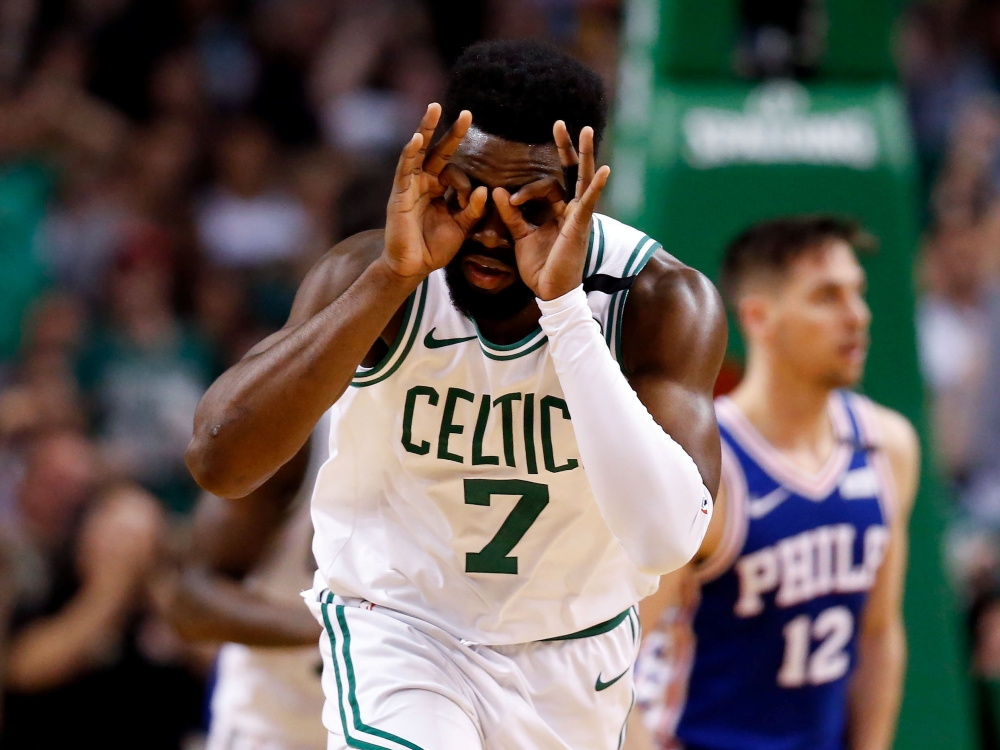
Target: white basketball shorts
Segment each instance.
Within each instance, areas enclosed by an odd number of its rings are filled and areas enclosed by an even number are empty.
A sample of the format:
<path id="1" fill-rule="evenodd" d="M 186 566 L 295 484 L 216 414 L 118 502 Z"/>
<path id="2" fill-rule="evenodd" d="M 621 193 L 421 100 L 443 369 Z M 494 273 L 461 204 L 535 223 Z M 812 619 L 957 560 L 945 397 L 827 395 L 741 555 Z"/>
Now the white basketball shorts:
<path id="1" fill-rule="evenodd" d="M 640 637 L 638 617 L 633 607 L 610 621 L 564 638 L 509 646 L 486 646 L 463 641 L 421 620 L 359 600 L 346 600 L 327 592 L 305 594 L 310 607 L 325 629 L 319 646 L 323 660 L 322 682 L 326 698 L 322 720 L 329 733 L 328 750 L 477 750 L 619 750 L 624 739 L 626 720 L 634 702 L 632 672 Z"/>

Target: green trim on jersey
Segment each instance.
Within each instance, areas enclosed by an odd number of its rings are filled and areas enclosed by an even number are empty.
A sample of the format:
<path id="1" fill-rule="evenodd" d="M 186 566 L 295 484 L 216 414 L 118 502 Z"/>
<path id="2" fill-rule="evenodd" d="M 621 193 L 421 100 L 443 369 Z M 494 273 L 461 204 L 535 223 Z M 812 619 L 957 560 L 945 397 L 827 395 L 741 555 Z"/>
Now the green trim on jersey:
<path id="1" fill-rule="evenodd" d="M 638 614 L 637 608 L 635 605 L 628 610 L 630 616 L 628 617 L 634 643 L 637 645 L 641 639 L 641 625 Z"/>
<path id="2" fill-rule="evenodd" d="M 605 327 L 605 338 L 615 360 L 621 363 L 621 330 L 626 298 L 629 290 L 625 289 L 613 294 L 609 305 L 607 321 Z M 633 250 L 622 272 L 622 279 L 638 275 L 653 255 L 662 245 L 646 235 L 644 235 Z"/>
<path id="3" fill-rule="evenodd" d="M 344 614 L 345 605 L 335 605 L 336 615 L 343 638 L 342 654 L 348 686 L 348 702 L 351 708 L 354 730 L 371 738 L 377 738 L 411 750 L 423 750 L 420 746 L 391 733 L 367 725 L 361 719 L 356 693 L 355 671 L 350 652 L 350 634 Z M 338 695 L 338 704 L 344 736 L 348 746 L 362 750 L 386 750 L 385 746 L 370 743 L 351 735 L 344 706 L 343 686 L 340 674 L 340 666 L 337 656 L 336 639 L 328 611 L 329 603 L 320 603 L 325 628 L 330 641 L 333 665 Z"/>
<path id="4" fill-rule="evenodd" d="M 613 618 L 609 620 L 579 631 L 566 635 L 544 639 L 540 642 L 547 642 L 571 640 L 593 637 L 611 631 L 622 623 L 628 616 L 632 608 L 629 608 Z"/>
<path id="5" fill-rule="evenodd" d="M 592 218 L 592 228 L 589 237 L 587 254 L 585 259 L 584 278 L 588 278 L 598 272 L 603 261 L 605 242 L 603 223 L 595 214 Z M 597 248 L 596 261 L 591 267 L 591 261 L 595 243 L 595 238 L 597 238 Z"/>
<path id="6" fill-rule="evenodd" d="M 380 383 L 395 372 L 408 354 L 416 339 L 428 297 L 428 281 L 425 279 L 408 299 L 399 333 L 389 350 L 379 363 L 370 369 L 358 369 L 350 386 L 354 387 L 364 387 Z"/>
<path id="7" fill-rule="evenodd" d="M 631 693 L 631 700 L 629 708 L 626 714 L 625 720 L 620 731 L 618 745 L 618 750 L 621 750 L 626 736 L 628 719 L 635 705 L 636 694 L 634 684 Z"/>
<path id="8" fill-rule="evenodd" d="M 519 341 L 509 345 L 501 345 L 490 342 L 484 337 L 473 319 L 473 324 L 477 333 L 483 353 L 489 358 L 499 361 L 505 361 L 515 359 L 535 351 L 547 342 L 547 338 L 540 327 L 536 328 Z"/>
<path id="9" fill-rule="evenodd" d="M 587 252 L 585 257 L 584 278 L 588 277 L 592 273 L 591 268 L 591 261 L 595 238 L 596 233 L 593 225 L 596 223 L 596 215 L 592 219 L 592 226 L 589 235 Z"/>
<path id="10" fill-rule="evenodd" d="M 596 215 L 594 218 L 597 224 L 599 236 L 598 249 L 596 261 L 591 274 L 596 274 L 599 270 L 603 262 L 605 246 L 605 236 L 603 227 L 603 223 Z"/>

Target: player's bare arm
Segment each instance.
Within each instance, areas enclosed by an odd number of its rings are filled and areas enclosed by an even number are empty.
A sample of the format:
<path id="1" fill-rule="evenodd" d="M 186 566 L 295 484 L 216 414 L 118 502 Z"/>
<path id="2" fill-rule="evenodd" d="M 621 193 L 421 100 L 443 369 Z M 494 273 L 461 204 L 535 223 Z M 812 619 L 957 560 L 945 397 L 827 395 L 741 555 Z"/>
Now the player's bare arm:
<path id="1" fill-rule="evenodd" d="M 342 243 L 314 269 L 304 283 L 287 326 L 255 347 L 246 358 L 221 376 L 204 396 L 196 413 L 194 435 L 185 458 L 194 477 L 206 489 L 224 498 L 243 497 L 259 486 L 302 447 L 319 418 L 344 393 L 357 369 L 380 339 L 392 341 L 393 322 L 407 298 L 429 273 L 448 264 L 481 214 L 486 200 L 486 188 L 478 188 L 462 198 L 464 205 L 454 211 L 442 200 L 454 170 L 447 169 L 449 160 L 471 124 L 471 115 L 465 111 L 433 149 L 427 149 L 440 117 L 440 105 L 432 104 L 400 156 L 387 212 L 387 222 L 381 249 L 375 233 L 356 236 Z"/>
<path id="2" fill-rule="evenodd" d="M 578 444 L 604 518 L 639 570 L 656 574 L 673 570 L 689 561 L 701 543 L 712 510 L 705 494 L 718 488 L 720 445 L 712 404 L 712 390 L 726 347 L 726 325 L 721 302 L 708 280 L 663 253 L 645 267 L 636 280 L 623 326 L 622 357 L 628 380 L 626 386 L 588 307 L 582 284 L 592 213 L 610 172 L 607 166 L 595 170 L 593 129 L 582 128 L 578 156 L 562 122 L 555 123 L 553 135 L 564 168 L 575 166 L 578 176 L 571 202 L 553 201 L 554 217 L 537 226 L 528 222 L 516 206 L 535 196 L 541 188 L 529 185 L 512 196 L 501 187 L 492 191 L 497 208 L 513 239 L 520 275 L 539 300 L 542 328 L 549 337 L 550 349 L 576 428 Z"/>
<path id="3" fill-rule="evenodd" d="M 237 502 L 206 493 L 201 498 L 194 514 L 192 545 L 168 605 L 167 616 L 178 632 L 190 640 L 243 643 L 252 646 L 284 647 L 315 645 L 319 634 L 318 624 L 306 608 L 298 604 L 291 606 L 276 603 L 256 594 L 244 585 L 244 578 L 258 563 L 285 519 L 290 501 L 295 497 L 305 474 L 309 451 L 308 445 L 260 487 Z"/>
<path id="4" fill-rule="evenodd" d="M 848 719 L 849 747 L 853 750 L 888 750 L 892 745 L 902 692 L 902 685 L 906 661 L 906 640 L 902 614 L 902 605 L 908 548 L 908 523 L 918 484 L 920 460 L 919 442 L 913 427 L 902 415 L 883 407 L 877 407 L 877 416 L 896 489 L 896 505 L 888 550 L 873 587 L 859 626 L 858 663 L 850 685 Z"/>
<path id="5" fill-rule="evenodd" d="M 720 440 L 713 403 L 713 390 L 727 345 L 727 325 L 722 302 L 715 288 L 705 276 L 662 251 L 658 251 L 639 275 L 631 291 L 623 323 L 623 364 L 629 382 L 654 419 L 694 460 L 706 486 L 715 497 L 718 493 L 721 461 Z"/>

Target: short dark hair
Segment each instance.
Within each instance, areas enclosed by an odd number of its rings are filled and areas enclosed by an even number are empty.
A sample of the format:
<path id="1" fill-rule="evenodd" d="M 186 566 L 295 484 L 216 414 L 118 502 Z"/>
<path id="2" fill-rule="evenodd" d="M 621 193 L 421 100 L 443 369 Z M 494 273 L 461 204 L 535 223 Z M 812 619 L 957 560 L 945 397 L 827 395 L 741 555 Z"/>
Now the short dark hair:
<path id="1" fill-rule="evenodd" d="M 556 120 L 563 120 L 574 143 L 578 143 L 580 131 L 588 125 L 594 129 L 595 144 L 600 142 L 607 120 L 607 106 L 603 81 L 598 74 L 571 56 L 550 45 L 528 40 L 481 41 L 467 48 L 455 63 L 443 105 L 442 124 L 449 127 L 463 109 L 471 111 L 475 126 L 484 132 L 512 141 L 529 144 L 549 143 L 553 141 L 552 127 Z"/>
<path id="2" fill-rule="evenodd" d="M 761 272 L 780 275 L 787 271 L 792 262 L 805 253 L 819 249 L 832 240 L 843 240 L 858 250 L 874 249 L 875 241 L 856 221 L 831 215 L 807 215 L 780 218 L 758 223 L 743 231 L 727 248 L 723 259 L 720 278 L 723 297 L 730 307 L 735 307 L 744 281 L 750 276 Z"/>

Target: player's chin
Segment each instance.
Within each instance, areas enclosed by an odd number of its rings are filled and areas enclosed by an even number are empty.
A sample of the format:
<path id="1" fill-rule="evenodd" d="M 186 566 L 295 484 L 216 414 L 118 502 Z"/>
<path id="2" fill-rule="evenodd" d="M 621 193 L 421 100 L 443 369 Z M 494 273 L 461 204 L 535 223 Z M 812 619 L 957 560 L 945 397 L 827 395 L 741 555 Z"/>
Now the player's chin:
<path id="1" fill-rule="evenodd" d="M 864 359 L 838 363 L 836 366 L 828 368 L 825 374 L 824 380 L 829 388 L 850 388 L 856 386 L 862 378 L 864 373 Z"/>

